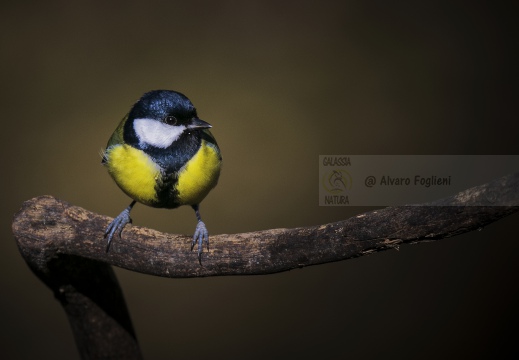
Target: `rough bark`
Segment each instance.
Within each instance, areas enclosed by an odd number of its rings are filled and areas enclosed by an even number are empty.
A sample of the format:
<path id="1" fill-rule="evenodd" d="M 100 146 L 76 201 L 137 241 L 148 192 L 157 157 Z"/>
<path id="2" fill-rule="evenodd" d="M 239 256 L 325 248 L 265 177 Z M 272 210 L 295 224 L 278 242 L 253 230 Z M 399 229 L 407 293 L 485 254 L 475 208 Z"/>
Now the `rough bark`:
<path id="1" fill-rule="evenodd" d="M 122 239 L 116 236 L 108 254 L 103 234 L 111 218 L 93 213 L 50 196 L 42 196 L 26 201 L 13 220 L 13 231 L 22 255 L 32 269 L 54 292 L 65 308 L 75 334 L 77 344 L 84 358 L 109 357 L 114 355 L 126 358 L 139 358 L 140 354 L 123 297 L 110 265 L 152 275 L 168 277 L 187 277 L 264 274 L 279 272 L 301 267 L 348 259 L 396 247 L 402 244 L 443 239 L 480 228 L 519 210 L 519 172 L 464 191 L 454 196 L 426 204 L 390 207 L 365 213 L 343 221 L 321 225 L 288 229 L 273 229 L 248 233 L 215 235 L 210 237 L 210 251 L 204 250 L 202 266 L 198 263 L 196 251 L 190 251 L 191 236 L 167 234 L 137 226 L 129 226 L 122 232 Z"/>

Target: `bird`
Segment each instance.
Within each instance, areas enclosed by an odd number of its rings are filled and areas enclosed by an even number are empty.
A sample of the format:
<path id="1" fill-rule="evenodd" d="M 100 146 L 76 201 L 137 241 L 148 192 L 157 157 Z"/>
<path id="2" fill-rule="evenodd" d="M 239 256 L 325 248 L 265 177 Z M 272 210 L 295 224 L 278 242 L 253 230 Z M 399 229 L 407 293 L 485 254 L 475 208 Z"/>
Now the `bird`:
<path id="1" fill-rule="evenodd" d="M 173 209 L 185 205 L 191 206 L 195 212 L 197 223 L 191 245 L 191 251 L 198 244 L 198 261 L 202 266 L 202 255 L 204 242 L 209 252 L 209 234 L 207 228 L 200 215 L 200 203 L 218 183 L 222 162 L 221 152 L 215 139 L 210 131 L 211 125 L 198 117 L 196 108 L 184 94 L 171 90 L 152 90 L 144 94 L 132 107 L 113 132 L 102 155 L 102 162 L 117 185 L 132 201 L 107 227 L 104 234 L 107 253 L 116 233 L 121 240 L 121 234 L 125 226 L 132 221 L 129 213 L 137 202 L 151 207 Z"/>

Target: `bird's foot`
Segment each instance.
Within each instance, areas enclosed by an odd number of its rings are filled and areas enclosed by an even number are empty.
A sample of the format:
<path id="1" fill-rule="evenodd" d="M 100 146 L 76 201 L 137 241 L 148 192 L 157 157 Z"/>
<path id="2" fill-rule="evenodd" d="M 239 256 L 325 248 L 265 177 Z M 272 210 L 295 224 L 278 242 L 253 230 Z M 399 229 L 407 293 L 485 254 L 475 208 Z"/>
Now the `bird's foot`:
<path id="1" fill-rule="evenodd" d="M 130 216 L 130 212 L 131 208 L 127 208 L 121 212 L 108 226 L 105 231 L 104 237 L 106 238 L 107 242 L 106 252 L 108 252 L 110 247 L 111 242 L 116 232 L 119 236 L 120 239 L 122 231 L 127 224 L 132 222 Z"/>
<path id="2" fill-rule="evenodd" d="M 207 246 L 207 250 L 209 251 L 209 242 L 208 238 L 209 236 L 208 231 L 204 223 L 204 222 L 199 220 L 194 234 L 193 239 L 191 246 L 191 250 L 193 250 L 195 245 L 198 244 L 198 258 L 200 265 L 202 265 L 201 261 L 202 257 L 203 247 L 203 243 L 205 242 Z"/>

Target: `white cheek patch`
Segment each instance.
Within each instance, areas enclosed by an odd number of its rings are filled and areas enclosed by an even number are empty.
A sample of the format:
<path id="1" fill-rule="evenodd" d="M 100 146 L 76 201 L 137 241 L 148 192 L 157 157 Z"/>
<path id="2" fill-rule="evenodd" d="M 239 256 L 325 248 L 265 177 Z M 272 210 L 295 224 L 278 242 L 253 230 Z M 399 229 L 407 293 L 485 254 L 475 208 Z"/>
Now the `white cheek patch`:
<path id="1" fill-rule="evenodd" d="M 167 148 L 176 140 L 177 140 L 186 128 L 185 126 L 173 126 L 151 119 L 144 118 L 134 119 L 134 129 L 141 146 L 149 145 L 161 148 Z"/>

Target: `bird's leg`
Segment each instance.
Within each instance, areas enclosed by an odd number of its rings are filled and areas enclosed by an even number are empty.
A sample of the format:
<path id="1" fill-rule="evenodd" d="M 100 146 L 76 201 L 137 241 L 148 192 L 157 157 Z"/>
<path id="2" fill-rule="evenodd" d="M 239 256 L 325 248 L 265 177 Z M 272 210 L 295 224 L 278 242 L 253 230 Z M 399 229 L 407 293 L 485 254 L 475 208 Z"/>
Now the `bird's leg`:
<path id="1" fill-rule="evenodd" d="M 198 257 L 200 265 L 202 265 L 201 261 L 203 248 L 203 242 L 205 242 L 207 246 L 207 250 L 209 251 L 208 231 L 204 223 L 201 219 L 199 208 L 199 204 L 191 206 L 195 212 L 198 221 L 193 238 L 191 246 L 192 251 L 196 243 L 198 246 Z"/>
<path id="2" fill-rule="evenodd" d="M 118 233 L 120 239 L 121 237 L 121 233 L 125 226 L 129 223 L 131 223 L 130 212 L 137 201 L 133 200 L 131 204 L 118 215 L 108 226 L 105 231 L 104 237 L 107 239 L 107 243 L 106 252 L 109 252 L 110 245 L 114 235 Z"/>

